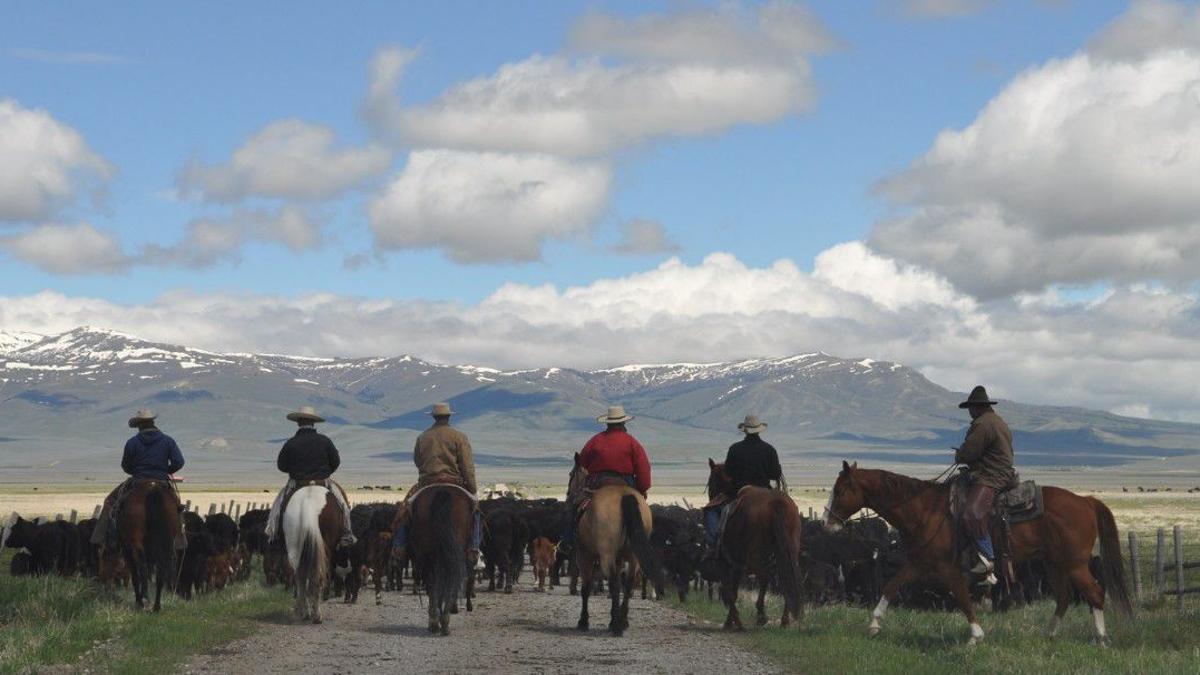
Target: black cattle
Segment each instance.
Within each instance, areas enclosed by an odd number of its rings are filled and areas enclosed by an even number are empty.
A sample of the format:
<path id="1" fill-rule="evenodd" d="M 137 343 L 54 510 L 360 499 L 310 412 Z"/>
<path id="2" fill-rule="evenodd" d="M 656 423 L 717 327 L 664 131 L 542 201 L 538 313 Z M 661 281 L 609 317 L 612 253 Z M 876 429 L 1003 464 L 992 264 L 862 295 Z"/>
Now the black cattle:
<path id="1" fill-rule="evenodd" d="M 223 553 L 232 551 L 238 546 L 239 534 L 238 526 L 230 515 L 223 513 L 215 513 L 207 516 L 204 525 L 206 531 L 210 534 L 217 553 Z"/>
<path id="2" fill-rule="evenodd" d="M 16 553 L 10 561 L 10 575 L 15 577 L 32 575 L 34 573 L 33 568 L 33 557 L 27 552 L 22 550 Z"/>
<path id="3" fill-rule="evenodd" d="M 519 577 L 520 572 L 523 567 L 525 550 L 530 541 L 528 525 L 511 507 L 492 510 L 484 516 L 484 532 L 482 547 L 485 565 L 485 574 L 489 579 L 488 591 L 494 591 L 497 585 L 496 572 L 500 574 L 500 583 L 505 593 L 513 593 L 513 584 Z"/>
<path id="4" fill-rule="evenodd" d="M 83 554 L 75 526 L 64 521 L 55 521 L 38 524 L 17 516 L 9 528 L 5 547 L 16 549 L 27 549 L 31 557 L 31 573 L 38 575 L 56 573 L 63 576 L 73 575 L 78 569 Z"/>
<path id="5" fill-rule="evenodd" d="M 184 599 L 191 599 L 194 594 L 205 590 L 208 574 L 208 564 L 209 558 L 218 554 L 220 549 L 213 534 L 203 527 L 188 526 L 186 531 L 187 547 L 181 559 L 176 593 Z"/>
<path id="6" fill-rule="evenodd" d="M 685 600 L 692 581 L 696 576 L 704 548 L 704 532 L 702 524 L 702 511 L 674 506 L 650 505 L 653 522 L 651 543 L 657 551 L 667 577 L 674 585 L 680 600 Z M 656 591 L 659 598 L 663 597 L 665 588 L 659 586 Z"/>
<path id="7" fill-rule="evenodd" d="M 99 547 L 91 543 L 91 539 L 98 521 L 94 519 L 85 519 L 76 524 L 76 529 L 81 553 L 80 566 L 80 573 L 89 578 L 96 578 L 99 573 Z"/>

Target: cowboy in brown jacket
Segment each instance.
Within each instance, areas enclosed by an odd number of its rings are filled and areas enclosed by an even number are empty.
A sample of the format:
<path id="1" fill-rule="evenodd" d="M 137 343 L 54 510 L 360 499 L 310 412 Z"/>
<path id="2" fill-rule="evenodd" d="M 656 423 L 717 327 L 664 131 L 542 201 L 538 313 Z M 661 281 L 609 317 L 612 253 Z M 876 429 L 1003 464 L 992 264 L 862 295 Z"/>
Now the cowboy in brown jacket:
<path id="1" fill-rule="evenodd" d="M 430 413 L 435 421 L 431 427 L 419 435 L 415 443 L 413 459 L 418 469 L 418 481 L 410 491 L 396 520 L 392 548 L 403 549 L 406 545 L 408 517 L 407 510 L 408 501 L 419 489 L 436 484 L 455 484 L 474 495 L 478 494 L 472 448 L 466 435 L 450 425 L 450 418 L 453 413 L 448 403 L 436 403 Z M 481 541 L 481 514 L 475 510 L 470 549 L 471 554 L 477 554 Z"/>
<path id="2" fill-rule="evenodd" d="M 964 521 L 968 534 L 974 537 L 979 554 L 979 562 L 971 571 L 980 574 L 990 574 L 993 568 L 994 553 L 988 523 L 996 494 L 1017 486 L 1011 432 L 1005 422 L 991 407 L 997 402 L 990 400 L 984 386 L 977 386 L 959 407 L 969 410 L 972 421 L 962 445 L 956 450 L 955 461 L 968 467 L 971 484 L 967 497 Z"/>

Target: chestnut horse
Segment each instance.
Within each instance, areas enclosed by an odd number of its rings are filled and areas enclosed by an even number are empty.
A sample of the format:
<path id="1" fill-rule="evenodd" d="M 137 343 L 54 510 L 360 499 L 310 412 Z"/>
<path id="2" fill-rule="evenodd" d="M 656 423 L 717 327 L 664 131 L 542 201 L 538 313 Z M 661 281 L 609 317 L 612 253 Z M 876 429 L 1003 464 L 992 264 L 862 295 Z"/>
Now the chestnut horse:
<path id="1" fill-rule="evenodd" d="M 474 576 L 468 568 L 467 550 L 470 542 L 475 504 L 470 495 L 455 485 L 434 485 L 421 490 L 411 502 L 411 523 L 408 548 L 415 569 L 420 571 L 429 600 L 428 613 L 428 629 L 432 634 L 449 635 L 449 616 L 456 612 L 460 593 L 464 594 L 467 611 L 472 611 Z"/>
<path id="2" fill-rule="evenodd" d="M 906 564 L 885 584 L 882 597 L 872 614 L 868 633 L 878 635 L 888 604 L 894 601 L 902 584 L 921 579 L 941 585 L 954 596 L 970 625 L 969 645 L 978 643 L 985 635 L 974 613 L 966 578 L 955 562 L 955 523 L 950 513 L 949 484 L 921 480 L 881 470 L 858 469 L 857 464 L 845 463 L 835 483 L 825 515 L 826 528 L 836 531 L 846 520 L 865 507 L 873 510 L 900 531 L 906 550 Z M 1091 606 L 1097 640 L 1104 646 L 1108 641 L 1104 617 L 1105 588 L 1124 615 L 1132 616 L 1132 607 L 1127 588 L 1118 533 L 1112 513 L 1101 501 L 1052 486 L 1043 486 L 1044 513 L 1039 518 L 1011 525 L 1012 556 L 1014 565 L 1034 558 L 1043 561 L 1056 599 L 1056 609 L 1046 633 L 1053 637 L 1072 599 L 1072 586 Z M 1089 564 L 1097 537 L 1100 542 L 1103 585 L 1090 573 Z"/>
<path id="3" fill-rule="evenodd" d="M 788 627 L 792 616 L 801 618 L 803 614 L 801 573 L 799 565 L 802 548 L 802 521 L 796 504 L 785 492 L 756 486 L 747 486 L 738 491 L 736 500 L 729 508 L 735 509 L 728 518 L 721 537 L 719 555 L 725 564 L 721 580 L 721 598 L 728 609 L 724 630 L 744 630 L 737 606 L 738 590 L 743 576 L 748 573 L 755 575 L 759 585 L 756 624 L 763 627 L 768 621 L 765 611 L 765 596 L 774 570 L 785 602 L 780 627 Z M 710 475 L 707 487 L 710 500 L 732 492 L 732 482 L 722 465 L 709 460 Z"/>
<path id="4" fill-rule="evenodd" d="M 589 598 L 594 588 L 593 579 L 596 574 L 608 580 L 611 603 L 609 630 L 613 636 L 621 636 L 628 627 L 629 602 L 639 565 L 650 580 L 659 586 L 662 578 L 661 566 L 649 538 L 652 527 L 651 513 L 643 495 L 635 489 L 622 483 L 599 486 L 591 495 L 591 504 L 578 521 L 576 560 L 582 583 L 580 587 L 582 606 L 577 629 L 584 632 L 589 629 Z M 567 500 L 573 510 L 584 498 L 588 473 L 579 463 L 579 455 L 575 454 L 575 467 L 570 471 Z"/>
<path id="5" fill-rule="evenodd" d="M 299 487 L 291 496 L 284 511 L 282 522 L 289 564 L 294 571 L 295 611 L 298 621 L 310 620 L 315 624 L 322 623 L 321 604 L 329 578 L 336 543 L 342 538 L 344 528 L 342 515 L 336 498 L 326 486 L 319 484 Z"/>
<path id="6" fill-rule="evenodd" d="M 118 537 L 123 555 L 131 576 L 138 608 L 144 608 L 147 599 L 150 574 L 155 577 L 155 594 L 153 611 L 158 612 L 161 608 L 161 594 L 164 583 L 174 583 L 175 559 L 175 538 L 180 531 L 180 501 L 170 482 L 160 480 L 136 479 L 121 507 L 118 517 Z"/>

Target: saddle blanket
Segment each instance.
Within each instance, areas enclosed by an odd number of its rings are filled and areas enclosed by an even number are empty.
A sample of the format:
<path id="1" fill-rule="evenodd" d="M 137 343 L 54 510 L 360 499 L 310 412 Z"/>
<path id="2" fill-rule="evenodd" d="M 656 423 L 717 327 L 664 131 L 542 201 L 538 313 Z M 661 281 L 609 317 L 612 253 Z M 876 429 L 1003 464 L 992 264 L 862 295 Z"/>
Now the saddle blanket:
<path id="1" fill-rule="evenodd" d="M 1042 487 L 1032 480 L 1020 482 L 1017 487 L 997 494 L 993 506 L 994 516 L 1006 515 L 1011 525 L 1035 519 L 1043 515 L 1044 509 Z M 969 485 L 966 480 L 956 480 L 951 486 L 951 498 L 952 512 L 956 518 L 962 515 Z"/>
<path id="2" fill-rule="evenodd" d="M 404 502 L 410 506 L 414 504 L 418 496 L 428 489 L 439 487 L 448 487 L 457 489 L 472 500 L 473 504 L 478 504 L 478 497 L 459 485 L 452 483 L 434 483 L 420 488 L 411 494 Z"/>

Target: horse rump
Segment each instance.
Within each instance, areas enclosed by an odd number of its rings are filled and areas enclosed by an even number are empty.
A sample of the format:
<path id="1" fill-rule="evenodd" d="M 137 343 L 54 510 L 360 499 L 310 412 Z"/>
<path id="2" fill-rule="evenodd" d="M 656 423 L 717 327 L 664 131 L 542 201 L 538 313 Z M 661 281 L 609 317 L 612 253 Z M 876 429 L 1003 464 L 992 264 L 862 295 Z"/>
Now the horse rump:
<path id="1" fill-rule="evenodd" d="M 621 497 L 621 513 L 624 529 L 632 549 L 647 579 L 657 588 L 661 587 L 663 583 L 663 572 L 661 563 L 646 531 L 644 525 L 638 498 L 632 494 L 627 494 Z"/>

